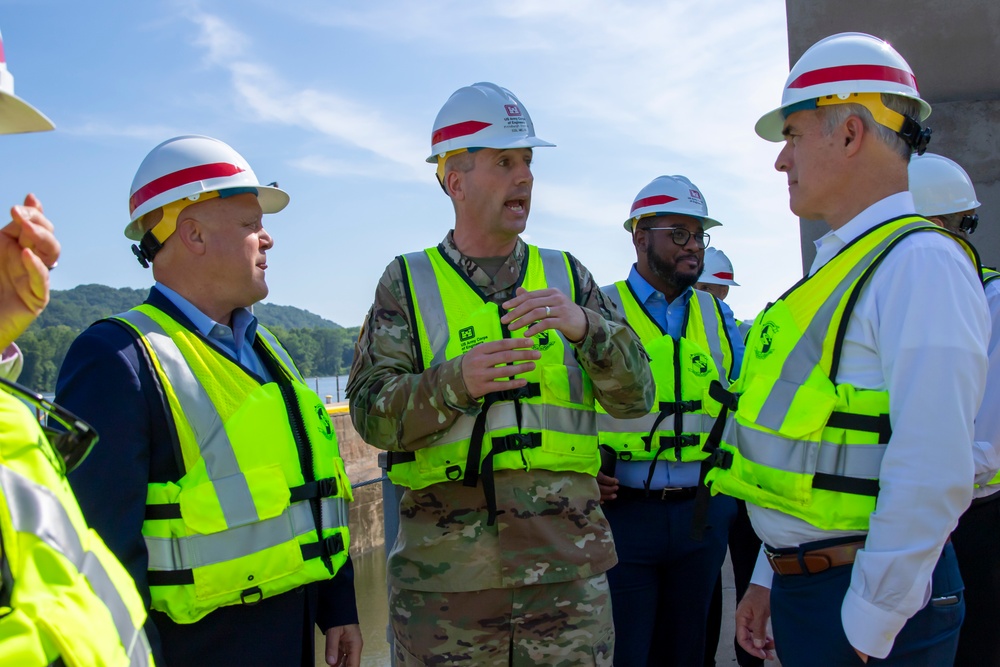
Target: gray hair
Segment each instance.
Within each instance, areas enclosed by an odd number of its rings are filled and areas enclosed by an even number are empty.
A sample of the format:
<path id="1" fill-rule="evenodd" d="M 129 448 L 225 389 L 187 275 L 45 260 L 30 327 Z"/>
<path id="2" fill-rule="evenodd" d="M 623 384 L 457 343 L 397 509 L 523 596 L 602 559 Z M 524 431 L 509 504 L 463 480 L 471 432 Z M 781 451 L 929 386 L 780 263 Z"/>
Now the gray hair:
<path id="1" fill-rule="evenodd" d="M 914 149 L 897 132 L 876 122 L 867 108 L 859 104 L 848 103 L 819 107 L 822 117 L 825 122 L 824 134 L 828 136 L 838 127 L 851 116 L 856 116 L 860 118 L 866 132 L 873 134 L 883 143 L 892 149 L 908 164 Z M 883 104 L 891 110 L 914 119 L 919 117 L 920 107 L 918 102 L 909 98 L 891 94 L 881 93 L 881 99 Z"/>

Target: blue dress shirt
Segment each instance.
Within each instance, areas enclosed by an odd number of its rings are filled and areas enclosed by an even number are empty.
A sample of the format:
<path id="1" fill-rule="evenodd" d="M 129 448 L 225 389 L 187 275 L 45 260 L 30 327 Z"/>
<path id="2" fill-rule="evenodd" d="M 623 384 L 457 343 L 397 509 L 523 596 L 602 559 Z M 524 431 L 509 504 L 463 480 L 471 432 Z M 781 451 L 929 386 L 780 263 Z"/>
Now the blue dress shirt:
<path id="1" fill-rule="evenodd" d="M 240 308 L 233 311 L 231 327 L 216 322 L 203 313 L 186 299 L 162 283 L 156 282 L 154 287 L 186 316 L 197 330 L 224 353 L 267 381 L 273 380 L 253 346 L 256 336 L 258 321 L 248 308 Z"/>
<path id="2" fill-rule="evenodd" d="M 690 287 L 672 301 L 668 302 L 664 294 L 653 287 L 641 276 L 634 263 L 627 280 L 638 300 L 657 324 L 676 340 L 680 338 L 688 303 L 694 290 Z M 658 459 L 650 487 L 656 489 L 668 487 L 689 487 L 697 485 L 700 469 L 700 462 L 673 462 Z M 643 488 L 649 472 L 649 461 L 618 461 L 615 476 L 624 487 Z M 725 303 L 720 301 L 720 309 L 724 317 L 724 322 L 732 344 L 734 365 L 732 379 L 735 380 L 738 375 L 744 351 L 743 339 L 739 332 L 733 313 Z"/>

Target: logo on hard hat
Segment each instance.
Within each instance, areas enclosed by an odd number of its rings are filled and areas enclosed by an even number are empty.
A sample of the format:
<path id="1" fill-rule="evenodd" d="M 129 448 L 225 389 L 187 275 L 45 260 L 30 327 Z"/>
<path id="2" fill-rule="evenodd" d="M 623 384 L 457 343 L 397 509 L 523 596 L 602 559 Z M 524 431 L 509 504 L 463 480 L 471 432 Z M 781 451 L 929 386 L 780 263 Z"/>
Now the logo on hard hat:
<path id="1" fill-rule="evenodd" d="M 505 109 L 508 116 L 520 116 L 522 115 L 521 111 L 517 105 L 513 104 L 506 104 Z"/>
<path id="2" fill-rule="evenodd" d="M 690 189 L 689 191 L 690 195 L 693 199 L 701 200 L 702 198 L 701 194 L 698 190 L 694 189 Z"/>

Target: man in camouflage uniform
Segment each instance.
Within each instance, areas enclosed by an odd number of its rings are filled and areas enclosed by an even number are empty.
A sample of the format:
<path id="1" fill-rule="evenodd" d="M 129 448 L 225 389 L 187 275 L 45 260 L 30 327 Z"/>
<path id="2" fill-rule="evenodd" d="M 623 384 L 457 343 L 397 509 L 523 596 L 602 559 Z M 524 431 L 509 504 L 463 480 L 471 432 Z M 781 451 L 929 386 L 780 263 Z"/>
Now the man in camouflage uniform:
<path id="1" fill-rule="evenodd" d="M 450 265 L 453 277 L 475 289 L 487 306 L 498 310 L 505 332 L 444 361 L 425 365 L 418 333 L 427 319 L 423 300 L 416 306 L 412 293 L 427 289 L 407 270 L 422 252 L 392 261 L 381 278 L 357 348 L 348 389 L 354 425 L 366 441 L 404 459 L 441 449 L 469 420 L 490 409 L 492 400 L 524 388 L 546 341 L 558 339 L 570 351 L 568 365 L 580 364 L 584 383 L 609 411 L 622 417 L 646 414 L 655 393 L 646 356 L 633 333 L 612 310 L 588 271 L 573 256 L 557 253 L 573 277 L 570 296 L 555 288 L 526 291 L 528 260 L 542 252 L 520 240 L 530 207 L 532 146 L 551 146 L 537 138 L 526 112 L 511 92 L 486 82 L 458 90 L 437 116 L 432 142 L 439 180 L 456 208 L 455 228 L 433 252 Z M 614 637 L 606 573 L 617 561 L 610 529 L 601 509 L 596 481 L 596 424 L 592 408 L 579 419 L 593 428 L 588 441 L 594 466 L 589 473 L 539 468 L 482 470 L 481 484 L 470 486 L 457 479 L 406 490 L 401 500 L 399 535 L 389 559 L 390 606 L 397 665 L 611 665 Z M 488 435 L 481 460 L 489 460 L 499 440 Z M 514 378 L 507 363 L 522 363 Z M 525 420 L 537 405 L 523 405 Z M 437 345 L 449 332 L 437 330 Z M 528 459 L 539 450 L 519 451 Z"/>

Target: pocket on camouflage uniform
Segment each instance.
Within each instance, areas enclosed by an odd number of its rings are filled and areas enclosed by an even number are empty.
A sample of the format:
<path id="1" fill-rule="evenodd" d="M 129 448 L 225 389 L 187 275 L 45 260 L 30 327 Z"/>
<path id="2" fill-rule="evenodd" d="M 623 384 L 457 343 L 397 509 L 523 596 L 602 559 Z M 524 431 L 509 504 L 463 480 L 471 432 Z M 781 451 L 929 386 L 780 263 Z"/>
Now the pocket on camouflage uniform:
<path id="1" fill-rule="evenodd" d="M 425 667 L 425 663 L 417 658 L 399 642 L 394 642 L 395 663 L 395 667 Z"/>

